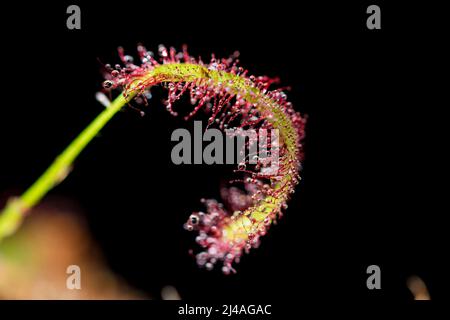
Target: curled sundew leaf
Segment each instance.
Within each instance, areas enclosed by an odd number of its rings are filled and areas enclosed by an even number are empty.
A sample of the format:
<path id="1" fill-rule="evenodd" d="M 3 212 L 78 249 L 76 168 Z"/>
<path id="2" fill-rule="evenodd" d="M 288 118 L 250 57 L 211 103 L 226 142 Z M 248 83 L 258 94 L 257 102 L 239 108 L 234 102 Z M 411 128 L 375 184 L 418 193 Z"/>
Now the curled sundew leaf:
<path id="1" fill-rule="evenodd" d="M 138 48 L 140 64 L 135 64 L 132 57 L 124 54 L 124 50 L 119 47 L 119 55 L 123 64 L 114 66 L 106 65 L 106 79 L 103 84 L 105 89 L 121 89 L 126 100 L 136 99 L 146 104 L 150 88 L 159 84 L 168 89 L 168 97 L 165 102 L 167 110 L 174 116 L 178 115 L 172 105 L 185 94 L 189 94 L 193 108 L 185 117 L 186 121 L 202 110 L 209 114 L 208 127 L 216 124 L 219 128 L 256 129 L 277 130 L 278 136 L 274 139 L 267 139 L 266 147 L 276 151 L 262 159 L 260 152 L 250 156 L 257 159 L 256 164 L 250 165 L 248 159 L 239 165 L 236 172 L 242 176 L 232 182 L 241 184 L 241 188 L 233 187 L 222 189 L 224 205 L 212 199 L 202 200 L 207 210 L 192 213 L 185 225 L 186 230 L 195 230 L 199 233 L 195 240 L 204 250 L 196 255 L 197 264 L 211 270 L 217 262 L 221 262 L 223 273 L 235 272 L 232 264 L 239 261 L 242 254 L 259 245 L 261 236 L 265 235 L 273 222 L 282 215 L 282 211 L 287 208 L 287 201 L 300 179 L 299 172 L 303 155 L 302 141 L 304 137 L 305 118 L 295 111 L 282 89 L 268 89 L 278 80 L 263 76 L 255 77 L 238 65 L 238 52 L 226 59 L 218 59 L 213 55 L 208 64 L 189 55 L 185 46 L 180 53 L 173 48 L 168 49 L 161 44 L 158 49 L 159 58 L 141 45 Z M 275 161 L 279 161 L 275 171 L 270 165 Z M 250 139 L 249 144 L 256 142 Z"/>

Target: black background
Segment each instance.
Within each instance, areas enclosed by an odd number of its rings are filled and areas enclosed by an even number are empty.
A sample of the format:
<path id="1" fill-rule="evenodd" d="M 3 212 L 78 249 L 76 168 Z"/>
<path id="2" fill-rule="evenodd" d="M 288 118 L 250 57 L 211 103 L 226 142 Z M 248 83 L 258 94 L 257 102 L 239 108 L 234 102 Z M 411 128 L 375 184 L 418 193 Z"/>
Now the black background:
<path id="1" fill-rule="evenodd" d="M 237 275 L 225 276 L 218 271 L 208 272 L 197 267 L 188 250 L 196 247 L 193 234 L 181 228 L 191 211 L 202 209 L 199 198 L 218 198 L 219 185 L 232 168 L 215 166 L 175 166 L 170 161 L 170 134 L 175 128 L 191 126 L 164 111 L 157 89 L 144 118 L 129 108 L 117 115 L 76 161 L 74 172 L 48 196 L 64 197 L 79 205 L 111 267 L 132 285 L 157 298 L 162 287 L 169 284 L 175 286 L 183 298 L 204 301 L 272 301 L 278 299 L 408 300 L 412 298 L 405 284 L 408 275 L 419 275 L 428 285 L 432 298 L 440 299 L 445 291 L 448 224 L 443 224 L 445 183 L 444 166 L 444 103 L 440 98 L 445 86 L 441 78 L 443 62 L 439 44 L 445 41 L 439 30 L 438 7 L 406 3 L 396 6 L 378 2 L 382 11 L 382 30 L 367 30 L 365 10 L 370 3 L 332 4 L 312 2 L 308 4 L 269 3 L 215 2 L 158 3 L 154 1 L 96 2 L 78 1 L 82 12 L 82 30 L 66 30 L 66 12 L 69 2 L 14 5 L 1 11 L 12 20 L 2 20 L 2 76 L 0 186 L 3 197 L 20 192 L 32 183 L 54 158 L 103 108 L 93 97 L 101 87 L 101 63 L 118 63 L 116 48 L 121 45 L 133 56 L 138 42 L 155 51 L 160 43 L 179 48 L 186 42 L 192 55 L 202 55 L 206 61 L 211 53 L 224 57 L 239 49 L 242 65 L 256 75 L 280 76 L 283 85 L 292 86 L 289 97 L 299 111 L 308 115 L 306 150 L 303 177 L 284 217 L 262 240 L 262 246 L 241 260 Z M 380 265 L 382 273 L 382 291 L 369 291 L 366 287 L 366 267 L 372 264 Z"/>

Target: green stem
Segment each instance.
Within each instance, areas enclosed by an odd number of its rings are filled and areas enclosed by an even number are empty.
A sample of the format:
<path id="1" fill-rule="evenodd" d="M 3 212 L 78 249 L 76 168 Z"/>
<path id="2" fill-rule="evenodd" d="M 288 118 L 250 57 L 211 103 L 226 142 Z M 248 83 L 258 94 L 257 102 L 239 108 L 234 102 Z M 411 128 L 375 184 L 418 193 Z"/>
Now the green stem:
<path id="1" fill-rule="evenodd" d="M 82 131 L 58 157 L 54 161 L 32 186 L 19 197 L 10 199 L 6 206 L 0 214 L 0 243 L 5 237 L 14 233 L 21 224 L 27 211 L 35 205 L 56 185 L 67 175 L 73 162 L 76 158 L 86 146 L 98 133 L 115 114 L 128 102 L 121 94 Z"/>

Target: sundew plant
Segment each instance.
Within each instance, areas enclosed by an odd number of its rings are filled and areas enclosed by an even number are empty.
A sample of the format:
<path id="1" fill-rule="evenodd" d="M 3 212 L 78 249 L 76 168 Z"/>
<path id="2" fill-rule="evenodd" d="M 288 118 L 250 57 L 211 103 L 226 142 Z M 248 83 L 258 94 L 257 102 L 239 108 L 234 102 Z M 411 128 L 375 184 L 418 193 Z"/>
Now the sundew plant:
<path id="1" fill-rule="evenodd" d="M 189 95 L 192 108 L 186 113 L 185 120 L 193 119 L 199 111 L 208 113 L 208 127 L 214 126 L 222 130 L 227 128 L 276 130 L 280 133 L 277 140 L 267 139 L 266 149 L 277 150 L 278 170 L 269 170 L 270 163 L 274 160 L 275 152 L 261 158 L 260 150 L 248 157 L 234 170 L 237 176 L 223 194 L 223 203 L 210 199 L 202 199 L 205 209 L 191 214 L 184 225 L 185 229 L 199 232 L 196 241 L 204 250 L 196 255 L 197 264 L 210 270 L 218 263 L 225 274 L 235 271 L 233 264 L 239 262 L 242 254 L 259 245 L 260 240 L 287 208 L 287 203 L 300 179 L 299 173 L 303 156 L 302 141 L 304 137 L 305 120 L 286 99 L 285 88 L 272 89 L 279 80 L 264 76 L 254 76 L 238 65 L 238 52 L 225 59 L 218 59 L 213 54 L 209 63 L 189 55 L 185 46 L 181 52 L 161 45 L 158 49 L 158 57 L 139 44 L 138 49 L 139 63 L 134 63 L 133 57 L 125 54 L 123 49 L 119 47 L 119 54 L 122 64 L 105 66 L 104 91 L 121 90 L 120 94 L 76 137 L 34 184 L 19 197 L 11 198 L 0 215 L 0 241 L 17 230 L 28 211 L 40 201 L 48 191 L 66 177 L 74 160 L 87 145 L 119 110 L 134 102 L 148 105 L 151 87 L 160 86 L 168 90 L 168 97 L 164 102 L 167 109 L 174 116 L 179 115 L 173 105 L 184 95 Z M 248 145 L 256 142 L 249 140 Z"/>

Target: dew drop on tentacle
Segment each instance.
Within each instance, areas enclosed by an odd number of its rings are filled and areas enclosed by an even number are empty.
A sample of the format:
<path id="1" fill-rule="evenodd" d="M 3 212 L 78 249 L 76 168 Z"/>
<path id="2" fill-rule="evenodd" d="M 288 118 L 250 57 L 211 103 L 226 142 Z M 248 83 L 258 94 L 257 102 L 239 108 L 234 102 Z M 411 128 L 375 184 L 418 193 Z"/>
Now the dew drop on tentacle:
<path id="1" fill-rule="evenodd" d="M 126 64 L 130 64 L 133 63 L 134 59 L 133 57 L 129 55 L 125 55 L 124 57 L 124 61 Z"/>
<path id="2" fill-rule="evenodd" d="M 111 80 L 105 80 L 102 85 L 103 85 L 103 88 L 108 89 L 112 88 L 114 86 L 114 82 Z"/>
<path id="3" fill-rule="evenodd" d="M 160 44 L 158 47 L 158 54 L 163 58 L 169 57 L 168 56 L 167 48 L 164 45 Z"/>

